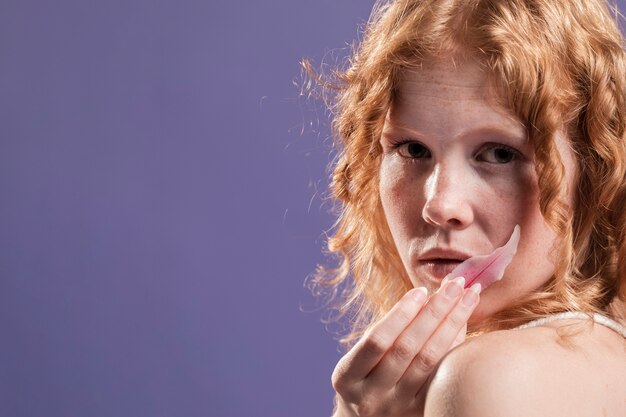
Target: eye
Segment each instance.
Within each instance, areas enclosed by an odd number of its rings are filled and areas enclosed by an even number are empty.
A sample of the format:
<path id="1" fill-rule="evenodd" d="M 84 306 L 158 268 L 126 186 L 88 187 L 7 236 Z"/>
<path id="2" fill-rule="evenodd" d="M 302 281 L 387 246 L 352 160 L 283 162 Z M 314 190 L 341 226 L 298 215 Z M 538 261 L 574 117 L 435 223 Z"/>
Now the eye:
<path id="1" fill-rule="evenodd" d="M 422 144 L 418 142 L 406 140 L 403 140 L 393 145 L 393 149 L 397 149 L 399 154 L 403 157 L 413 159 L 417 159 L 426 158 L 430 156 L 430 151 Z"/>
<path id="2" fill-rule="evenodd" d="M 490 144 L 480 152 L 478 156 L 480 160 L 490 163 L 497 164 L 506 164 L 518 159 L 520 158 L 520 153 L 516 150 L 512 148 L 505 145 L 499 144 Z"/>

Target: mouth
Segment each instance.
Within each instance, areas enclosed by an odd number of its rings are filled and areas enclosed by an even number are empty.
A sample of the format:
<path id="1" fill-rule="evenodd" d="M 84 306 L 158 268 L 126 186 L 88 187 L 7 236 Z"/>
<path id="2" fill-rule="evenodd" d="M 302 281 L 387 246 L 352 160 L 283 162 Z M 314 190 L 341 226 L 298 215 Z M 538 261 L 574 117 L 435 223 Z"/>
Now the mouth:
<path id="1" fill-rule="evenodd" d="M 495 249 L 490 253 L 485 255 L 477 255 L 470 257 L 464 253 L 441 249 L 432 249 L 423 254 L 418 265 L 426 272 L 440 281 L 448 275 L 461 276 L 465 277 L 466 281 L 465 288 L 469 287 L 475 283 L 480 283 L 483 290 L 492 284 L 502 279 L 505 270 L 515 256 L 520 237 L 520 226 L 516 225 L 507 243 Z"/>
<path id="2" fill-rule="evenodd" d="M 460 259 L 442 258 L 433 258 L 431 259 L 424 259 L 419 261 L 420 267 L 424 269 L 428 273 L 437 279 L 442 280 L 445 276 L 449 274 L 459 265 L 464 261 Z"/>

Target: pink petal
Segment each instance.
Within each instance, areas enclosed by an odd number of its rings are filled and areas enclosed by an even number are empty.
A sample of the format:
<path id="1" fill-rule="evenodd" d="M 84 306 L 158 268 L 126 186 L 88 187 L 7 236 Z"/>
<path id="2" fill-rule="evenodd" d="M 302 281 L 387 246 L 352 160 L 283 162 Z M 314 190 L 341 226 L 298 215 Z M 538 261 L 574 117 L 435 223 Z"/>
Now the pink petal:
<path id="1" fill-rule="evenodd" d="M 462 276 L 466 279 L 465 289 L 477 282 L 481 284 L 483 290 L 495 282 L 501 279 L 505 269 L 512 260 L 516 252 L 519 241 L 520 233 L 520 228 L 517 224 L 508 242 L 503 246 L 495 249 L 491 254 L 471 257 L 460 264 L 448 275 L 449 279 Z"/>

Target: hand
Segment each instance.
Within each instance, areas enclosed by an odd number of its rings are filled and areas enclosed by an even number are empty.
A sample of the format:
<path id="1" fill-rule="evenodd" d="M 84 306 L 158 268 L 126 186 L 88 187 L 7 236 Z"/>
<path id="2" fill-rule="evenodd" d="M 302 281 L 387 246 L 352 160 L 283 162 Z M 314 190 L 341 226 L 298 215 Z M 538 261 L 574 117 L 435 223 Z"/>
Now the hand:
<path id="1" fill-rule="evenodd" d="M 453 348 L 464 341 L 467 330 L 467 321 L 478 302 L 480 287 L 463 290 L 464 278 L 442 282 L 442 287 L 427 300 L 426 288 L 415 288 L 408 291 L 382 319 L 370 328 L 346 355 L 338 363 L 332 375 L 332 382 L 337 395 L 336 417 L 343 416 L 390 416 L 397 417 L 421 415 L 425 390 L 422 389 L 440 360 Z"/>

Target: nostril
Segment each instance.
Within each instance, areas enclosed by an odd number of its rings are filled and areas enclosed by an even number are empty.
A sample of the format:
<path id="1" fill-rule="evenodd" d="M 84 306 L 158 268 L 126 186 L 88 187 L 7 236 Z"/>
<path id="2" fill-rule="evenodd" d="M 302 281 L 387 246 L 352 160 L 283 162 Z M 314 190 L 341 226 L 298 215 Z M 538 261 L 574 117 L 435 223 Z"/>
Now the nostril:
<path id="1" fill-rule="evenodd" d="M 457 201 L 456 204 L 442 204 L 442 201 L 434 201 L 426 203 L 422 210 L 422 218 L 428 223 L 434 226 L 446 228 L 452 228 L 456 229 L 463 228 L 470 224 L 473 218 L 472 208 L 467 204 Z"/>
<path id="2" fill-rule="evenodd" d="M 448 218 L 448 223 L 453 226 L 460 226 L 462 223 L 459 219 L 453 218 L 449 219 Z"/>

